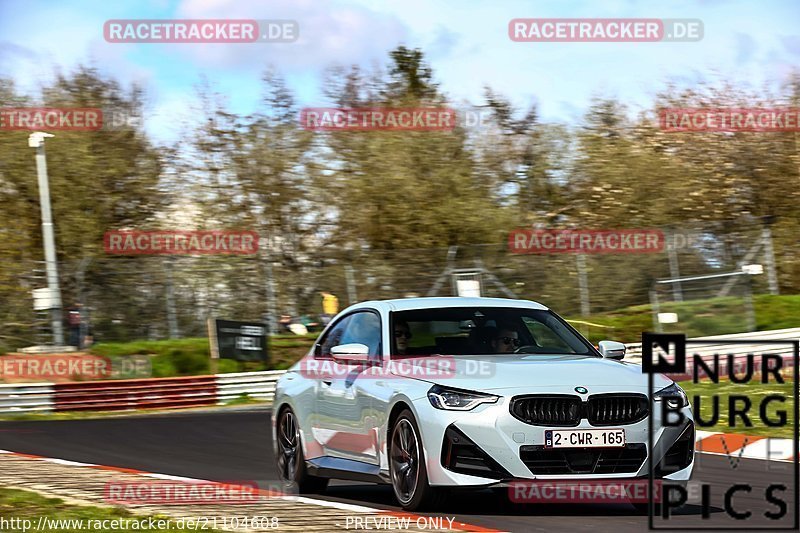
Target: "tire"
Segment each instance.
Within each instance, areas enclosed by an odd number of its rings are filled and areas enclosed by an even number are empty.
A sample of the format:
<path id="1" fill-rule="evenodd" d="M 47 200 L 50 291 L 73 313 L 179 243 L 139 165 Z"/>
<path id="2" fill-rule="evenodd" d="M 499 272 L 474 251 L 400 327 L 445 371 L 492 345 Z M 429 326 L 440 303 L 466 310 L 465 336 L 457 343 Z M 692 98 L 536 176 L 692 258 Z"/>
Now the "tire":
<path id="1" fill-rule="evenodd" d="M 328 485 L 329 479 L 315 476 L 308 474 L 304 457 L 297 419 L 291 408 L 286 407 L 279 412 L 276 433 L 277 448 L 276 455 L 276 464 L 279 477 L 284 487 L 284 491 L 290 494 L 297 493 L 319 493 L 324 491 Z"/>
<path id="2" fill-rule="evenodd" d="M 392 427 L 389 440 L 389 469 L 392 488 L 396 499 L 404 510 L 411 511 L 431 508 L 441 504 L 444 499 L 444 491 L 433 487 L 428 482 L 425 455 L 418 426 L 411 411 L 406 409 L 399 414 Z"/>

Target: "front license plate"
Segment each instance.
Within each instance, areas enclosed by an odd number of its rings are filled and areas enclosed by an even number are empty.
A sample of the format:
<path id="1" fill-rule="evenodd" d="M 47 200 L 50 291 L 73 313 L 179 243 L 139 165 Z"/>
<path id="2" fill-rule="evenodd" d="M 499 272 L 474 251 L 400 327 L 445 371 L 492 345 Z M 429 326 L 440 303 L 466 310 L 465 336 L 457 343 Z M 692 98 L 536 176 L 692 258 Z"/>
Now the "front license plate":
<path id="1" fill-rule="evenodd" d="M 625 429 L 576 429 L 574 430 L 545 430 L 545 448 L 606 447 L 625 447 Z"/>

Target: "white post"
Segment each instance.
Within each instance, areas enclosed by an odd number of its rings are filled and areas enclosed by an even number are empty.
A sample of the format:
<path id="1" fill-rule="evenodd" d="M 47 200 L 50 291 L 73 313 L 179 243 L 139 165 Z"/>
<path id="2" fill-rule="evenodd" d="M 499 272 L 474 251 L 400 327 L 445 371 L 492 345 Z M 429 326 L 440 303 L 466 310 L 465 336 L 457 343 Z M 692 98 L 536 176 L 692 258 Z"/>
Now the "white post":
<path id="1" fill-rule="evenodd" d="M 667 240 L 666 247 L 671 278 L 675 279 L 680 277 L 679 264 L 676 250 L 675 249 L 675 240 L 674 233 L 670 231 L 668 234 L 671 238 Z M 672 287 L 673 291 L 673 298 L 675 302 L 683 302 L 682 288 L 680 282 L 675 282 Z"/>
<path id="2" fill-rule="evenodd" d="M 768 283 L 770 294 L 777 295 L 779 294 L 779 288 L 776 268 L 771 230 L 768 224 L 762 228 L 762 242 L 764 253 L 764 258 L 767 268 Z"/>
<path id="3" fill-rule="evenodd" d="M 42 132 L 35 132 L 29 135 L 29 147 L 36 148 L 36 161 L 42 223 L 42 228 L 48 288 L 53 300 L 50 311 L 54 345 L 64 346 L 64 339 L 62 319 L 62 305 L 58 274 L 53 222 L 52 218 L 49 187 L 44 144 L 44 138 L 54 137 L 54 135 Z"/>
<path id="4" fill-rule="evenodd" d="M 165 291 L 167 318 L 170 339 L 175 339 L 180 337 L 175 299 L 173 274 L 174 262 L 172 257 L 166 259 L 165 263 L 166 277 L 166 291 Z"/>
<path id="5" fill-rule="evenodd" d="M 272 243 L 271 239 L 264 239 L 259 243 L 259 247 L 263 250 L 262 256 L 265 263 L 265 270 L 266 278 L 265 282 L 266 288 L 266 322 L 269 337 L 278 333 L 278 326 L 276 318 L 276 310 L 277 306 L 276 301 L 276 287 L 274 278 L 273 269 L 270 246 Z M 261 245 L 266 244 L 266 246 Z"/>
<path id="6" fill-rule="evenodd" d="M 581 314 L 584 318 L 590 316 L 590 311 L 589 288 L 585 254 L 577 254 L 576 258 L 578 277 L 580 299 L 581 307 Z"/>

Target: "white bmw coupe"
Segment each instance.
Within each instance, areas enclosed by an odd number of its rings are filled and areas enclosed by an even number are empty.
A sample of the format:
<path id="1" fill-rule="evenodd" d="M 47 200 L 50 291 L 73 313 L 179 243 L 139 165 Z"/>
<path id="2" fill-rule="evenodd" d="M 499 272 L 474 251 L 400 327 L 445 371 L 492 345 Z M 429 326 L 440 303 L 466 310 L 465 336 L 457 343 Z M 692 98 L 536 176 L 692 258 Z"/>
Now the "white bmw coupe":
<path id="1" fill-rule="evenodd" d="M 448 488 L 508 487 L 511 483 L 535 480 L 647 480 L 651 460 L 654 476 L 684 484 L 690 478 L 694 457 L 694 423 L 686 395 L 675 382 L 655 374 L 653 392 L 649 398 L 647 376 L 638 364 L 624 362 L 625 345 L 603 340 L 596 349 L 563 319 L 543 305 L 530 301 L 487 298 L 416 298 L 358 303 L 343 311 L 330 322 L 308 354 L 278 380 L 274 401 L 273 434 L 278 473 L 287 486 L 301 492 L 322 492 L 331 478 L 391 484 L 399 504 L 407 511 L 432 506 Z M 662 401 L 683 414 L 681 425 L 670 426 L 661 423 Z M 648 423 L 653 427 L 653 447 L 648 451 Z"/>

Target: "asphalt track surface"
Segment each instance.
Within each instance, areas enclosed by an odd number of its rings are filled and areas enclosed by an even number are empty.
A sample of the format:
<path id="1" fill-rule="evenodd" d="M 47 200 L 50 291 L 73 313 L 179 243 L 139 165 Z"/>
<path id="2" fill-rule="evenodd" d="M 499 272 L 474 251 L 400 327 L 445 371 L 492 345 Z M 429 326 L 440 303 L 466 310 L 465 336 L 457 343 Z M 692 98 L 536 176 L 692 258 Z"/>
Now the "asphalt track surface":
<path id="1" fill-rule="evenodd" d="M 152 472 L 219 481 L 252 480 L 264 485 L 276 482 L 270 438 L 270 411 L 261 409 L 244 411 L 224 411 L 62 421 L 26 421 L 0 422 L 0 449 L 82 462 L 137 469 Z M 749 531 L 756 526 L 792 528 L 796 518 L 794 468 L 792 464 L 698 454 L 694 480 L 710 484 L 710 517 L 703 520 L 700 507 L 693 498 L 666 522 L 656 519 L 655 528 L 675 527 L 704 529 L 713 526 Z M 513 504 L 489 491 L 455 492 L 437 513 L 420 513 L 454 518 L 465 523 L 506 531 L 567 531 L 616 532 L 648 530 L 648 517 L 639 513 L 630 505 L 567 504 L 527 505 Z M 399 511 L 388 486 L 336 481 L 320 499 Z M 763 511 L 776 511 L 777 507 L 764 500 L 764 488 L 771 483 L 784 483 L 788 490 L 777 494 L 788 503 L 786 516 L 776 522 L 762 517 Z M 754 512 L 748 521 L 734 521 L 724 512 L 724 492 L 736 482 L 752 486 L 752 493 L 737 493 L 733 499 L 735 508 Z"/>

